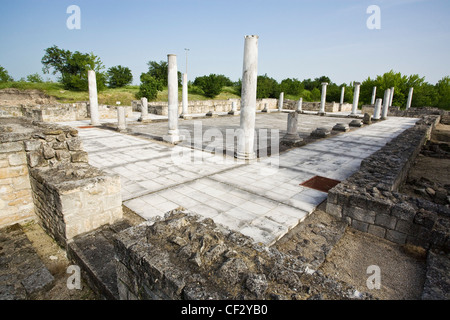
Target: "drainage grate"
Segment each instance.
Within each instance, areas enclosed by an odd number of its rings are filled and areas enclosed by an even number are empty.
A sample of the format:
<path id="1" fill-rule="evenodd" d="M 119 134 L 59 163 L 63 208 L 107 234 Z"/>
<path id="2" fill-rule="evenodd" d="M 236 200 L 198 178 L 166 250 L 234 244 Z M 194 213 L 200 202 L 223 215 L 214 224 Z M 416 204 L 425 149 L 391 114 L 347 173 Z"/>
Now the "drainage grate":
<path id="1" fill-rule="evenodd" d="M 302 186 L 303 186 L 317 190 L 324 192 L 328 192 L 329 190 L 335 186 L 340 183 L 340 181 L 331 179 L 324 177 L 318 176 L 314 176 L 314 177 L 300 184 Z"/>

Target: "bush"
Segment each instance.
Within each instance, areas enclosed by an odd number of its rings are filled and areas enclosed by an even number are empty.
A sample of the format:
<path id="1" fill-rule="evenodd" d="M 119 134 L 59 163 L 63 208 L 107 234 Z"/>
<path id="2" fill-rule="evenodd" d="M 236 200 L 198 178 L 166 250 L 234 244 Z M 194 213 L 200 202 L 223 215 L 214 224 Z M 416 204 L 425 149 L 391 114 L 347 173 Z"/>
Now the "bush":
<path id="1" fill-rule="evenodd" d="M 15 80 L 10 76 L 9 75 L 6 69 L 4 69 L 1 65 L 0 68 L 0 83 L 7 82 L 11 82 Z"/>
<path id="2" fill-rule="evenodd" d="M 44 82 L 42 77 L 37 73 L 29 75 L 27 77 L 27 82 L 36 83 L 42 83 Z"/>
<path id="3" fill-rule="evenodd" d="M 124 67 L 120 65 L 116 66 L 114 66 L 108 69 L 107 73 L 108 77 L 108 86 L 111 88 L 116 88 L 123 87 L 130 84 L 132 82 L 133 78 L 131 71 L 128 67 Z"/>
<path id="4" fill-rule="evenodd" d="M 156 99 L 158 92 L 159 91 L 163 90 L 163 87 L 160 81 L 156 80 L 154 77 L 147 73 L 142 73 L 140 77 L 141 84 L 140 84 L 138 93 L 136 94 L 136 98 L 141 99 L 142 97 L 146 97 L 149 101 L 152 100 Z"/>
<path id="5" fill-rule="evenodd" d="M 207 76 L 197 77 L 194 81 L 194 85 L 199 87 L 203 92 L 206 97 L 213 98 L 218 95 L 221 91 L 223 86 L 224 81 L 223 76 L 218 75 L 214 74 L 211 74 Z"/>
<path id="6" fill-rule="evenodd" d="M 267 98 L 279 98 L 280 92 L 280 87 L 278 83 L 275 79 L 271 78 L 265 74 L 265 75 L 257 77 L 257 97 L 258 99 Z"/>

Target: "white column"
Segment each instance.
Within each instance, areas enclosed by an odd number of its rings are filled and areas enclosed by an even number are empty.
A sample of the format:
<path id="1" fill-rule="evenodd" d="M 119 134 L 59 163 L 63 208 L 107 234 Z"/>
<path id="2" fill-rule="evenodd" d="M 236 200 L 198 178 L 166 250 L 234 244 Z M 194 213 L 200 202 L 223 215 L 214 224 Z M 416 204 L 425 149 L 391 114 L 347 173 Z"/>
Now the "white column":
<path id="1" fill-rule="evenodd" d="M 359 101 L 360 83 L 359 82 L 355 82 L 354 85 L 354 91 L 353 104 L 352 108 L 351 115 L 355 115 L 357 114 L 357 110 Z"/>
<path id="2" fill-rule="evenodd" d="M 409 90 L 409 92 L 407 100 L 406 110 L 407 110 L 411 107 L 413 92 L 414 88 L 412 86 Z"/>
<path id="3" fill-rule="evenodd" d="M 243 67 L 241 98 L 240 129 L 237 147 L 236 157 L 239 159 L 252 159 L 256 158 L 254 147 L 255 120 L 256 112 L 256 100 L 257 78 L 258 50 L 258 36 L 256 35 L 245 36 L 244 50 Z"/>
<path id="4" fill-rule="evenodd" d="M 231 104 L 232 106 L 231 111 L 228 112 L 228 114 L 233 115 L 239 115 L 239 111 L 237 109 L 237 105 L 236 101 L 232 101 Z"/>
<path id="5" fill-rule="evenodd" d="M 181 140 L 179 135 L 178 126 L 178 88 L 177 65 L 177 60 L 175 54 L 168 54 L 168 135 L 163 136 L 163 140 L 173 144 L 178 142 Z"/>
<path id="6" fill-rule="evenodd" d="M 345 87 L 344 85 L 341 89 L 340 104 L 341 106 L 344 102 Z"/>
<path id="7" fill-rule="evenodd" d="M 376 100 L 376 93 L 377 87 L 375 86 L 374 85 L 373 89 L 371 101 L 371 105 L 374 105 Z"/>
<path id="8" fill-rule="evenodd" d="M 388 111 L 390 100 L 391 95 L 391 91 L 390 89 L 386 89 L 384 96 L 384 102 L 382 111 L 381 115 L 381 119 L 386 119 Z"/>
<path id="9" fill-rule="evenodd" d="M 95 126 L 100 125 L 99 117 L 98 102 L 97 92 L 96 79 L 95 71 L 93 70 L 88 70 L 88 75 L 89 97 L 90 109 L 91 121 L 91 125 Z"/>
<path id="10" fill-rule="evenodd" d="M 182 84 L 182 113 L 181 115 L 182 117 L 188 114 L 188 88 L 187 73 L 183 73 Z"/>
<path id="11" fill-rule="evenodd" d="M 303 99 L 301 98 L 298 100 L 297 109 L 296 111 L 298 112 L 302 112 L 302 105 Z"/>
<path id="12" fill-rule="evenodd" d="M 391 87 L 390 89 L 390 93 L 388 107 L 392 106 L 394 93 L 394 87 Z"/>
<path id="13" fill-rule="evenodd" d="M 380 119 L 381 107 L 382 103 L 382 99 L 380 98 L 378 99 L 376 99 L 374 110 L 373 118 L 374 120 L 378 120 Z"/>
<path id="14" fill-rule="evenodd" d="M 278 110 L 281 112 L 283 110 L 284 96 L 284 92 L 281 92 L 279 97 L 278 106 Z"/>
<path id="15" fill-rule="evenodd" d="M 148 101 L 146 97 L 142 97 L 141 100 L 141 115 L 138 121 L 144 121 L 149 119 L 148 114 Z"/>
<path id="16" fill-rule="evenodd" d="M 321 102 L 320 107 L 319 114 L 325 114 L 325 110 L 326 96 L 326 92 L 328 83 L 324 82 L 322 83 Z"/>
<path id="17" fill-rule="evenodd" d="M 118 127 L 117 127 L 119 131 L 123 131 L 126 130 L 126 125 L 125 108 L 123 107 L 117 107 L 118 125 Z"/>

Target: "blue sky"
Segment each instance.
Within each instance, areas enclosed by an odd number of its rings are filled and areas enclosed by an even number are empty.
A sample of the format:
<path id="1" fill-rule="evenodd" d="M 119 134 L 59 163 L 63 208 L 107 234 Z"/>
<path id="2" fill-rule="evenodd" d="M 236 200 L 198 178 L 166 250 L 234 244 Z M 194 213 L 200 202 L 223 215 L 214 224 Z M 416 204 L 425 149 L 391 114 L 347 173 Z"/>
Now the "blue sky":
<path id="1" fill-rule="evenodd" d="M 325 75 L 338 84 L 359 81 L 382 74 L 392 69 L 405 75 L 416 74 L 425 76 L 425 80 L 433 84 L 450 74 L 450 1 L 444 0 L 255 0 L 125 0 L 0 0 L 0 64 L 16 79 L 38 72 L 42 75 L 41 59 L 45 49 L 53 45 L 73 51 L 92 52 L 100 57 L 106 68 L 120 64 L 132 70 L 135 84 L 139 84 L 139 75 L 148 69 L 147 62 L 151 60 L 166 60 L 169 53 L 177 54 L 179 71 L 185 72 L 185 48 L 189 48 L 188 57 L 188 80 L 211 73 L 224 74 L 234 81 L 241 77 L 244 40 L 245 35 L 255 34 L 259 36 L 259 51 L 258 74 L 266 74 L 280 81 L 286 78 L 297 78 L 301 80 Z M 369 30 L 365 23 L 370 15 L 365 12 L 369 5 L 378 5 L 381 11 L 381 30 Z M 69 5 L 78 5 L 81 10 L 81 30 L 71 30 L 66 27 L 66 21 L 70 15 L 66 11 Z"/>

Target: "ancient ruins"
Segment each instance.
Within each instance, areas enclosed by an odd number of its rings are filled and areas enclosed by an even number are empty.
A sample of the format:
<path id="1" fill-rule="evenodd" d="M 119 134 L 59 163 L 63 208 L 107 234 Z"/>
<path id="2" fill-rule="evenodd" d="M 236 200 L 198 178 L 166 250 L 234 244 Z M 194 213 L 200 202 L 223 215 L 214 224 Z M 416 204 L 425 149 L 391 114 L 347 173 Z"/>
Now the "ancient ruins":
<path id="1" fill-rule="evenodd" d="M 384 99 L 375 99 L 376 86 L 373 91 L 371 104 L 358 109 L 359 83 L 355 82 L 353 104 L 343 103 L 344 87 L 339 102 L 325 102 L 327 83 L 322 83 L 321 102 L 291 101 L 281 95 L 279 99 L 256 99 L 258 48 L 258 35 L 245 36 L 241 99 L 188 101 L 187 78 L 183 76 L 182 99 L 178 102 L 177 62 L 175 54 L 168 54 L 168 102 L 131 101 L 128 106 L 98 105 L 94 71 L 89 71 L 89 102 L 60 104 L 43 97 L 27 97 L 29 105 L 11 100 L 27 93 L 6 89 L 0 95 L 0 278 L 0 299 L 27 299 L 37 297 L 53 286 L 58 275 L 49 271 L 43 258 L 36 254 L 24 233 L 27 223 L 34 222 L 63 249 L 70 265 L 80 268 L 83 281 L 98 299 L 189 299 L 198 300 L 221 299 L 449 299 L 450 199 L 448 162 L 450 158 L 450 113 L 437 109 L 411 107 L 413 87 L 410 91 L 406 110 L 392 105 L 393 89 L 385 91 Z M 426 159 L 434 159 L 440 180 L 416 176 L 417 165 Z M 368 285 L 373 265 L 381 269 L 381 289 Z M 346 275 L 338 261 L 356 270 L 352 263 L 362 263 L 357 273 Z M 359 250 L 347 246 L 350 238 L 365 243 Z M 366 263 L 353 257 L 371 257 L 381 249 L 379 258 Z M 26 263 L 33 264 L 25 273 L 17 271 Z M 396 256 L 398 266 L 383 265 Z M 395 273 L 401 264 L 403 274 Z"/>

